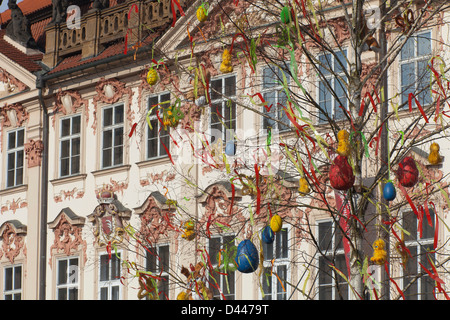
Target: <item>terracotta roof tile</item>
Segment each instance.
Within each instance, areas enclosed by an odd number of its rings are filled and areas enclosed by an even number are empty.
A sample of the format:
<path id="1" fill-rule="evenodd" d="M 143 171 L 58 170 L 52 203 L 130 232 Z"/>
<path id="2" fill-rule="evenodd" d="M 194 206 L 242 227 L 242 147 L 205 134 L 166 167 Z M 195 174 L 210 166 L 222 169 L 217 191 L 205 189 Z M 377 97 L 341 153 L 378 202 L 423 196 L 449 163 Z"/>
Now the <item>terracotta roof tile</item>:
<path id="1" fill-rule="evenodd" d="M 15 47 L 5 40 L 4 41 L 4 36 L 6 32 L 5 30 L 0 30 L 0 53 L 4 55 L 11 60 L 15 62 L 27 70 L 31 72 L 40 71 L 42 68 L 36 61 L 42 60 L 43 54 L 28 55 L 24 53 Z"/>
<path id="2" fill-rule="evenodd" d="M 52 0 L 23 0 L 22 2 L 18 3 L 19 8 L 20 8 L 25 16 L 45 8 L 50 7 L 51 7 L 52 4 Z M 11 10 L 7 10 L 0 14 L 1 21 L 1 25 L 7 22 L 11 19 Z"/>

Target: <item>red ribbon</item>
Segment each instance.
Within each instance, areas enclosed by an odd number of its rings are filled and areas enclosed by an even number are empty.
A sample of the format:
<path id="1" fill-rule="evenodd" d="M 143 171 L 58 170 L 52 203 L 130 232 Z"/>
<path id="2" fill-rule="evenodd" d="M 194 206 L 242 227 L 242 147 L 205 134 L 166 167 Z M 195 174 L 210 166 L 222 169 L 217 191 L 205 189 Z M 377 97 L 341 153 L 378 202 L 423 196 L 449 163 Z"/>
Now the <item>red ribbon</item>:
<path id="1" fill-rule="evenodd" d="M 413 93 L 409 93 L 408 97 L 408 101 L 409 107 L 410 112 L 412 112 L 412 99 L 413 97 L 419 110 L 426 122 L 427 123 L 429 122 L 427 117 L 420 103 Z"/>
<path id="2" fill-rule="evenodd" d="M 176 14 L 174 4 L 178 7 L 181 16 L 185 16 L 185 14 L 181 6 L 177 0 L 171 0 L 171 7 L 173 18 L 172 27 L 174 27 L 177 19 L 176 18 Z"/>
<path id="3" fill-rule="evenodd" d="M 387 262 L 386 260 L 384 267 L 385 265 L 385 270 L 389 278 L 389 279 L 395 286 L 403 298 L 403 300 L 405 300 L 405 296 L 404 296 L 403 292 L 397 284 L 394 279 L 390 277 L 389 271 L 388 269 Z"/>
<path id="4" fill-rule="evenodd" d="M 138 123 L 134 123 L 131 130 L 129 134 L 129 137 L 131 137 L 135 131 L 137 124 Z"/>

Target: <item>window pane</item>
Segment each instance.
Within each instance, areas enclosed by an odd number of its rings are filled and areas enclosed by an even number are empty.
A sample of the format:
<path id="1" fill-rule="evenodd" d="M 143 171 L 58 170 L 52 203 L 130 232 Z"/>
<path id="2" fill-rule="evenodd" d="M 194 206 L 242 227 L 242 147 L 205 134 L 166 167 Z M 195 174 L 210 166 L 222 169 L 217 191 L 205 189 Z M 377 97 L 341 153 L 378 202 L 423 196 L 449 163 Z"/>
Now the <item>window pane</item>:
<path id="1" fill-rule="evenodd" d="M 170 137 L 168 136 L 162 136 L 160 139 L 160 145 L 159 156 L 162 156 L 167 155 L 166 149 L 164 148 L 164 144 L 169 150 L 170 146 Z"/>
<path id="2" fill-rule="evenodd" d="M 150 139 L 148 140 L 147 149 L 147 154 L 148 158 L 158 157 L 158 140 L 156 139 Z"/>
<path id="3" fill-rule="evenodd" d="M 120 260 L 114 254 L 111 259 L 110 261 L 111 265 L 111 280 L 116 280 L 120 278 Z"/>
<path id="4" fill-rule="evenodd" d="M 430 239 L 434 238 L 435 229 L 434 227 L 435 219 L 435 215 L 433 210 L 429 210 L 430 218 L 428 218 L 425 212 L 422 221 L 422 239 Z M 427 219 L 430 219 L 431 223 L 431 226 L 429 220 Z"/>
<path id="5" fill-rule="evenodd" d="M 416 37 L 410 37 L 406 42 L 404 46 L 402 47 L 401 52 L 401 60 L 405 60 L 414 57 L 415 51 L 414 49 L 415 45 L 414 43 L 416 39 L 414 38 Z"/>
<path id="6" fill-rule="evenodd" d="M 67 300 L 67 289 L 65 288 L 59 288 L 57 291 L 57 300 Z"/>
<path id="7" fill-rule="evenodd" d="M 76 174 L 80 172 L 80 156 L 76 156 L 71 158 L 71 174 Z"/>
<path id="8" fill-rule="evenodd" d="M 70 288 L 69 291 L 69 300 L 78 300 L 78 289 L 76 288 Z"/>
<path id="9" fill-rule="evenodd" d="M 124 114 L 123 116 L 124 110 L 124 106 L 122 105 L 118 106 L 117 105 L 114 109 L 114 124 L 118 124 L 123 123 Z"/>
<path id="10" fill-rule="evenodd" d="M 114 146 L 121 146 L 123 143 L 123 129 L 121 126 L 120 128 L 116 128 L 114 131 Z"/>
<path id="11" fill-rule="evenodd" d="M 217 256 L 219 251 L 221 247 L 220 238 L 210 238 L 209 241 L 209 253 L 211 261 L 212 264 L 215 265 L 218 263 Z"/>
<path id="12" fill-rule="evenodd" d="M 64 176 L 69 175 L 69 158 L 64 158 L 66 159 L 61 159 L 61 176 Z"/>
<path id="13" fill-rule="evenodd" d="M 276 245 L 276 258 L 278 259 L 283 258 L 287 258 L 288 253 L 287 240 L 287 230 L 283 228 L 280 232 L 276 233 L 275 237 L 276 237 L 275 241 Z"/>
<path id="14" fill-rule="evenodd" d="M 12 152 L 8 154 L 8 161 L 7 168 L 8 170 L 16 168 L 15 167 L 15 152 Z"/>
<path id="15" fill-rule="evenodd" d="M 285 288 L 286 290 L 286 285 L 287 269 L 285 265 L 282 265 L 277 267 L 277 272 L 279 279 L 277 279 L 277 300 L 285 300 L 286 298 L 286 293 Z M 281 279 L 281 283 L 280 281 Z"/>
<path id="16" fill-rule="evenodd" d="M 58 263 L 58 275 L 57 284 L 59 285 L 68 283 L 67 282 L 67 260 L 63 259 L 65 260 L 59 260 Z"/>
<path id="17" fill-rule="evenodd" d="M 109 275 L 109 259 L 108 255 L 102 255 L 100 258 L 100 281 L 106 281 L 110 280 Z"/>
<path id="18" fill-rule="evenodd" d="M 22 129 L 17 131 L 17 136 L 16 147 L 20 147 L 24 145 L 24 129 Z"/>
<path id="19" fill-rule="evenodd" d="M 319 249 L 323 251 L 332 250 L 332 223 L 330 222 L 321 222 L 323 223 L 319 223 L 319 235 L 318 239 L 319 243 Z"/>
<path id="20" fill-rule="evenodd" d="M 271 296 L 272 290 L 272 283 L 271 268 L 269 267 L 265 267 L 262 276 L 262 282 L 264 295 L 263 300 L 271 300 L 272 298 L 272 294 Z"/>
<path id="21" fill-rule="evenodd" d="M 421 286 L 421 300 L 434 300 L 434 295 L 433 293 L 435 285 L 435 281 L 427 274 L 420 278 Z M 422 265 L 429 270 L 432 270 L 432 264 L 435 265 L 435 255 L 432 253 L 428 253 L 433 250 L 433 245 L 427 245 L 421 248 L 424 253 L 420 257 Z M 432 263 L 431 265 L 430 260 Z"/>
<path id="22" fill-rule="evenodd" d="M 428 31 L 428 33 L 421 34 L 417 36 L 417 50 L 418 56 L 422 56 L 431 54 L 431 35 Z"/>
<path id="23" fill-rule="evenodd" d="M 70 118 L 66 118 L 61 121 L 61 135 L 62 137 L 69 136 L 71 134 L 70 129 L 70 124 L 71 120 Z"/>
<path id="24" fill-rule="evenodd" d="M 74 116 L 72 119 L 72 134 L 76 134 L 80 133 L 81 116 Z"/>
<path id="25" fill-rule="evenodd" d="M 63 140 L 65 141 L 61 141 L 61 157 L 64 158 L 69 157 L 70 155 L 70 140 Z"/>
<path id="26" fill-rule="evenodd" d="M 110 167 L 112 162 L 111 155 L 112 157 L 112 151 L 111 149 L 107 149 L 103 151 L 103 168 Z"/>
<path id="27" fill-rule="evenodd" d="M 267 244 L 268 243 L 263 243 L 263 251 L 264 259 L 267 260 L 272 260 L 273 258 L 273 243 Z"/>
<path id="28" fill-rule="evenodd" d="M 225 93 L 226 97 L 230 97 L 235 95 L 236 93 L 236 80 L 234 76 L 230 77 L 225 78 Z"/>
<path id="29" fill-rule="evenodd" d="M 22 287 L 22 267 L 20 266 L 16 266 L 14 269 L 14 289 L 21 289 Z"/>
<path id="30" fill-rule="evenodd" d="M 16 169 L 16 179 L 15 184 L 17 185 L 21 185 L 23 182 L 23 168 L 21 167 Z"/>
<path id="31" fill-rule="evenodd" d="M 211 99 L 213 100 L 222 98 L 222 79 L 211 80 Z"/>
<path id="32" fill-rule="evenodd" d="M 101 288 L 100 291 L 100 299 L 103 300 L 108 300 L 108 288 Z"/>
<path id="33" fill-rule="evenodd" d="M 418 281 L 414 278 L 417 274 L 417 247 L 413 246 L 407 248 L 410 250 L 411 256 L 406 263 L 406 267 L 403 271 L 404 274 L 403 279 L 403 289 L 406 300 L 417 300 L 418 286 Z"/>
<path id="34" fill-rule="evenodd" d="M 17 168 L 19 168 L 23 167 L 23 162 L 24 158 L 23 154 L 25 153 L 21 150 L 22 151 L 17 151 L 16 154 L 16 164 Z"/>
<path id="35" fill-rule="evenodd" d="M 72 140 L 72 156 L 77 155 L 81 154 L 80 153 L 80 138 L 75 138 L 73 139 Z"/>
<path id="36" fill-rule="evenodd" d="M 103 125 L 104 127 L 112 125 L 112 115 L 113 109 L 111 108 L 106 108 L 104 109 L 103 118 Z"/>
<path id="37" fill-rule="evenodd" d="M 403 227 L 406 231 L 410 233 L 410 235 L 405 234 L 405 241 L 414 240 L 418 239 L 417 238 L 417 218 L 413 212 L 405 212 L 403 216 Z"/>
<path id="38" fill-rule="evenodd" d="M 114 165 L 119 165 L 123 163 L 123 147 L 115 147 L 114 150 Z"/>
<path id="39" fill-rule="evenodd" d="M 333 70 L 332 58 L 332 55 L 330 54 L 324 54 L 319 57 L 319 63 L 320 61 L 319 67 L 319 71 L 325 76 L 331 73 L 327 70 Z"/>
<path id="40" fill-rule="evenodd" d="M 16 146 L 16 132 L 10 132 L 8 135 L 8 149 L 14 149 Z"/>
<path id="41" fill-rule="evenodd" d="M 169 250 L 169 246 L 160 246 L 159 248 L 160 266 L 160 271 L 169 272 L 170 261 Z"/>
<path id="42" fill-rule="evenodd" d="M 112 146 L 112 130 L 107 130 L 103 132 L 103 149 L 108 148 Z"/>
<path id="43" fill-rule="evenodd" d="M 13 268 L 11 267 L 7 267 L 9 268 L 5 268 L 5 277 L 4 290 L 7 291 L 12 290 L 13 286 Z"/>
<path id="44" fill-rule="evenodd" d="M 154 248 L 149 248 L 149 251 L 151 252 L 147 252 L 146 270 L 150 271 L 151 272 L 157 272 L 157 262 L 156 264 L 157 259 L 157 255 Z"/>
<path id="45" fill-rule="evenodd" d="M 114 286 L 110 289 L 112 289 L 112 295 L 111 300 L 119 300 L 119 286 Z"/>

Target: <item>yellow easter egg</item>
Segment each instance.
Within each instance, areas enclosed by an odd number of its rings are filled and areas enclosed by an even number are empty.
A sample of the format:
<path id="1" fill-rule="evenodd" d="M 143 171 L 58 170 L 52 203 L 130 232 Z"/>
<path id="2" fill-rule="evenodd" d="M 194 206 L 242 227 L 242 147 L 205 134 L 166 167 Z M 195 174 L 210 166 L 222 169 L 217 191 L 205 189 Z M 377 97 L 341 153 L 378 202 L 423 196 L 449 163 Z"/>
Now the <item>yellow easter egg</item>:
<path id="1" fill-rule="evenodd" d="M 147 74 L 147 80 L 148 84 L 152 86 L 153 85 L 157 83 L 158 79 L 158 75 L 155 69 L 151 68 L 150 68 Z"/>
<path id="2" fill-rule="evenodd" d="M 206 12 L 203 6 L 200 6 L 197 10 L 196 14 L 197 18 L 200 22 L 202 22 L 206 21 L 207 17 Z"/>
<path id="3" fill-rule="evenodd" d="M 282 227 L 282 220 L 280 216 L 276 214 L 274 215 L 273 215 L 270 222 L 270 226 L 273 232 L 276 233 L 280 231 Z"/>

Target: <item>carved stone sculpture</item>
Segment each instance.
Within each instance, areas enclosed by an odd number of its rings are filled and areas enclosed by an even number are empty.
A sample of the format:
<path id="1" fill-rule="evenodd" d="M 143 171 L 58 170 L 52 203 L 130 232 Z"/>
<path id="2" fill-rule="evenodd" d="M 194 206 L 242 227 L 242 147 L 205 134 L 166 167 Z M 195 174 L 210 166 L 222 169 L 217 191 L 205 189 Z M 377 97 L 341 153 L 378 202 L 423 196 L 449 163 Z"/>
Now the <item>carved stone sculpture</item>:
<path id="1" fill-rule="evenodd" d="M 109 6 L 109 0 L 94 0 L 93 5 L 92 4 L 93 9 L 102 10 L 100 9 L 108 8 Z"/>
<path id="2" fill-rule="evenodd" d="M 60 24 L 65 22 L 66 21 L 67 13 L 67 9 L 69 5 L 69 1 L 67 0 L 52 0 L 52 19 L 50 23 L 51 24 Z"/>
<path id="3" fill-rule="evenodd" d="M 17 4 L 17 0 L 8 0 L 8 7 L 11 11 L 11 20 L 6 28 L 6 35 L 15 41 L 24 46 L 28 48 L 38 48 L 36 43 L 32 36 L 31 31 L 30 23 L 26 17 L 24 16 L 22 11 Z"/>

